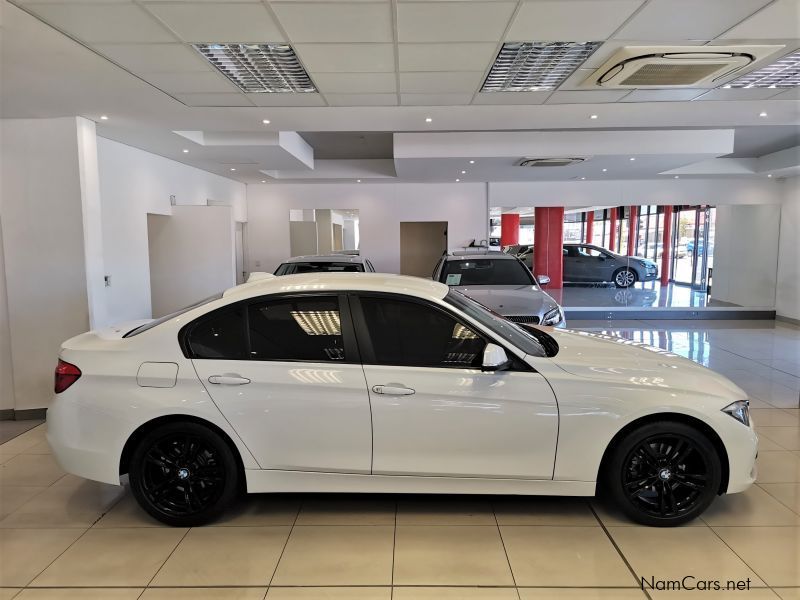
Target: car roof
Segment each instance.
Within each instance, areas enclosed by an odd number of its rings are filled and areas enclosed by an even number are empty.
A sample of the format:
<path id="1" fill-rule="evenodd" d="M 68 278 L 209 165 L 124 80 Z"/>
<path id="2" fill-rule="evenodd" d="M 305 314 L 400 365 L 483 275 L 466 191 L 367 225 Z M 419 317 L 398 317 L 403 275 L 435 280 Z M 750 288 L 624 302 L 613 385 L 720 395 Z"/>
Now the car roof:
<path id="1" fill-rule="evenodd" d="M 285 261 L 285 263 L 312 262 L 335 262 L 358 263 L 363 263 L 366 259 L 363 257 L 358 255 L 342 254 L 331 254 L 329 255 L 312 255 L 292 257 Z"/>
<path id="2" fill-rule="evenodd" d="M 502 252 L 487 252 L 485 253 L 474 253 L 454 255 L 447 255 L 445 259 L 446 262 L 459 261 L 466 261 L 478 259 L 509 260 L 518 260 L 515 256 Z"/>
<path id="3" fill-rule="evenodd" d="M 450 291 L 447 285 L 427 279 L 416 277 L 379 273 L 363 273 L 345 272 L 331 273 L 326 272 L 288 275 L 254 281 L 225 290 L 224 297 L 247 297 L 283 293 L 297 293 L 307 291 L 319 292 L 330 291 L 356 291 L 387 292 L 415 296 L 427 299 L 440 300 Z"/>

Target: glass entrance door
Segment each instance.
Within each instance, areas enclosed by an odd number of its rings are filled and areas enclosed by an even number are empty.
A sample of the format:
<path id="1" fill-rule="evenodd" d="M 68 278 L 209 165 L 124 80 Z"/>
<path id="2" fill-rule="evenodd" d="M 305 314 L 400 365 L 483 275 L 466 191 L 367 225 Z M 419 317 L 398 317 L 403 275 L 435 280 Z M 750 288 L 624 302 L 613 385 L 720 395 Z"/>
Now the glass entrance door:
<path id="1" fill-rule="evenodd" d="M 705 291 L 708 286 L 708 277 L 713 255 L 713 209 L 709 207 L 694 207 L 687 209 L 677 210 L 673 216 L 672 265 L 672 281 L 677 284 L 686 285 L 697 291 Z"/>

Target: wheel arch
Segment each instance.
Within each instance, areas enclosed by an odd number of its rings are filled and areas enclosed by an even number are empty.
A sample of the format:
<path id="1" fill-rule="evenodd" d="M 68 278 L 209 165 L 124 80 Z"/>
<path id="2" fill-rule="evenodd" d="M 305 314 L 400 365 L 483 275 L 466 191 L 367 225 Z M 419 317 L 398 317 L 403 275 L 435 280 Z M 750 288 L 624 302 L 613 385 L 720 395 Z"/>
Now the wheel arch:
<path id="1" fill-rule="evenodd" d="M 705 435 L 713 445 L 719 457 L 721 466 L 721 476 L 718 494 L 724 494 L 728 487 L 730 472 L 728 453 L 722 440 L 713 428 L 705 422 L 693 416 L 681 413 L 653 413 L 638 418 L 628 423 L 617 432 L 606 447 L 599 467 L 597 481 L 601 481 L 614 450 L 625 436 L 639 427 L 655 422 L 671 421 L 686 424 L 696 429 Z"/>

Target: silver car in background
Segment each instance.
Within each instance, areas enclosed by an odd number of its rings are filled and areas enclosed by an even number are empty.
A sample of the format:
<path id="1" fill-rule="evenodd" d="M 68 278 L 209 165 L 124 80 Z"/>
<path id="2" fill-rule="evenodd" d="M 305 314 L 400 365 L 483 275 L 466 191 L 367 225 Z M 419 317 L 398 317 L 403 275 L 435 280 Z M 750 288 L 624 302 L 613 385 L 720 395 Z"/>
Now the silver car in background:
<path id="1" fill-rule="evenodd" d="M 522 324 L 537 324 L 564 327 L 565 323 L 563 310 L 551 296 L 542 290 L 541 285 L 549 282 L 549 278 L 541 275 L 538 281 L 520 260 L 508 253 L 485 252 L 459 252 L 445 254 L 438 262 L 432 275 L 434 280 L 447 284 L 510 320 Z"/>

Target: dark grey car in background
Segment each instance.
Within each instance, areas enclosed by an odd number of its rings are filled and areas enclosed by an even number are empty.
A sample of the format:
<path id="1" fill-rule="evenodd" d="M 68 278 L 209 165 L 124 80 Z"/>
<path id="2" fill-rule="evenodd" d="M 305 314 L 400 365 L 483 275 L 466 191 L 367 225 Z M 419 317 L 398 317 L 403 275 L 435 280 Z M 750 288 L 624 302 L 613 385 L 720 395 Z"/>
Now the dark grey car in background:
<path id="1" fill-rule="evenodd" d="M 568 282 L 613 282 L 617 287 L 626 288 L 638 282 L 655 280 L 658 276 L 658 267 L 656 263 L 646 258 L 619 255 L 601 247 L 590 244 L 563 244 L 563 281 Z"/>
<path id="2" fill-rule="evenodd" d="M 525 324 L 538 324 L 563 327 L 565 323 L 563 310 L 551 296 L 542 290 L 539 282 L 519 259 L 509 254 L 496 252 L 465 252 L 449 254 L 442 257 L 435 267 L 432 278 L 456 289 L 510 320 Z M 543 285 L 549 282 L 549 278 L 541 277 Z"/>

